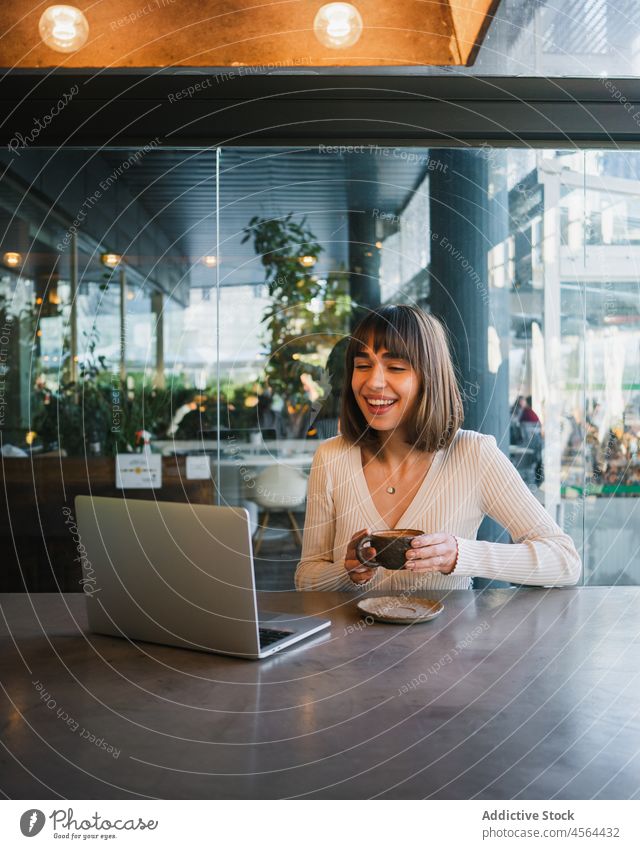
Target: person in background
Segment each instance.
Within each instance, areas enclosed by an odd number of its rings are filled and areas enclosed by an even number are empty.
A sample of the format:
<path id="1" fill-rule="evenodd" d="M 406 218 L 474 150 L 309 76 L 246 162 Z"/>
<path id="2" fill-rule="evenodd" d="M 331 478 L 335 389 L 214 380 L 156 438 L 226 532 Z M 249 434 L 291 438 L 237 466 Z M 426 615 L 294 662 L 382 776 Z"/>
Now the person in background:
<path id="1" fill-rule="evenodd" d="M 510 445 L 520 445 L 523 441 L 521 428 L 520 427 L 520 421 L 521 407 L 520 403 L 522 396 L 519 396 L 514 403 L 511 409 L 510 418 Z"/>
<path id="2" fill-rule="evenodd" d="M 258 402 L 256 407 L 257 423 L 261 432 L 274 431 L 277 439 L 284 439 L 287 435 L 287 430 L 286 423 L 281 413 L 274 410 L 272 392 L 269 390 L 258 396 Z"/>
<path id="3" fill-rule="evenodd" d="M 311 422 L 311 427 L 315 428 L 317 437 L 321 440 L 333 437 L 339 434 L 339 419 L 341 392 L 344 381 L 344 367 L 345 355 L 349 342 L 349 337 L 345 336 L 336 343 L 328 356 L 322 385 L 325 390 L 325 396 L 315 411 L 316 415 Z"/>
<path id="4" fill-rule="evenodd" d="M 499 450 L 494 437 L 463 429 L 463 408 L 444 328 L 434 317 L 413 306 L 397 305 L 370 312 L 354 331 L 347 347 L 340 419 L 341 434 L 321 444 L 315 454 L 309 481 L 302 555 L 294 579 L 299 590 L 389 589 L 409 592 L 422 589 L 467 589 L 473 576 L 539 585 L 575 585 L 581 574 L 581 560 L 570 537 L 561 530 L 531 492 L 507 457 Z M 386 530 L 396 528 L 417 528 L 424 532 L 413 539 L 403 570 L 388 570 L 359 562 L 355 553 L 357 543 L 371 530 Z M 489 515 L 507 529 L 515 544 L 494 543 L 475 539 L 483 516 Z M 375 559 L 375 550 L 370 547 L 368 560 Z"/>
<path id="5" fill-rule="evenodd" d="M 522 423 L 538 423 L 541 421 L 532 408 L 532 397 L 527 395 L 527 398 L 520 396 L 519 400 L 520 410 L 520 416 L 519 421 Z"/>

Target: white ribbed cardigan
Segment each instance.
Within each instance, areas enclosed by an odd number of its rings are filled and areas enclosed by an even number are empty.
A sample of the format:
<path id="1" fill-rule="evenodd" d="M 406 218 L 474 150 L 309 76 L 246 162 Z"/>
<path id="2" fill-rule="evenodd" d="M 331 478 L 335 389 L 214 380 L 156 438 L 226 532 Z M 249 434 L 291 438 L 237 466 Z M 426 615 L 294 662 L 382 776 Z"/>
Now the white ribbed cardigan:
<path id="1" fill-rule="evenodd" d="M 473 576 L 537 585 L 569 585 L 578 582 L 581 572 L 581 561 L 571 538 L 563 532 L 530 491 L 511 462 L 498 448 L 495 437 L 460 428 L 449 448 L 437 452 L 416 496 L 396 525 L 400 528 L 418 528 L 427 533 L 444 532 L 456 536 L 459 553 L 453 573 L 420 575 L 414 572 L 378 568 L 370 582 L 358 585 L 353 583 L 343 566 L 347 545 L 354 533 L 368 527 L 377 530 L 389 528 L 374 506 L 362 468 L 360 447 L 351 445 L 341 436 L 330 439 L 320 445 L 315 455 L 309 481 L 302 556 L 294 577 L 298 590 L 356 590 L 365 588 L 405 591 L 420 589 L 469 589 Z M 477 530 L 485 514 L 491 516 L 507 530 L 514 543 L 494 543 L 476 540 Z"/>

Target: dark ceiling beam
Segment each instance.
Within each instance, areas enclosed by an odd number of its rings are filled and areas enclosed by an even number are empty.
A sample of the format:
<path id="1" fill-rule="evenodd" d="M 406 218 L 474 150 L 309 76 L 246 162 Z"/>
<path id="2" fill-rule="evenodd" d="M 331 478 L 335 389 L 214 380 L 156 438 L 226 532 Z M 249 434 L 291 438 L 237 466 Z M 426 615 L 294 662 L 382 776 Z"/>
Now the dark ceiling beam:
<path id="1" fill-rule="evenodd" d="M 7 145 L 21 136 L 32 146 L 139 146 L 158 138 L 161 145 L 172 147 L 208 147 L 213 145 L 418 144 L 430 145 L 477 144 L 484 140 L 497 144 L 565 147 L 580 146 L 617 147 L 636 145 L 640 139 L 640 79 L 575 79 L 378 75 L 249 74 L 249 69 L 226 69 L 219 74 L 205 72 L 171 73 L 150 71 L 146 74 L 93 72 L 7 72 L 0 82 L 0 144 Z M 34 135 L 33 129 L 51 115 L 50 123 Z M 52 113 L 67 92 L 67 101 L 56 115 Z M 69 99 L 70 87 L 77 86 L 79 92 Z"/>

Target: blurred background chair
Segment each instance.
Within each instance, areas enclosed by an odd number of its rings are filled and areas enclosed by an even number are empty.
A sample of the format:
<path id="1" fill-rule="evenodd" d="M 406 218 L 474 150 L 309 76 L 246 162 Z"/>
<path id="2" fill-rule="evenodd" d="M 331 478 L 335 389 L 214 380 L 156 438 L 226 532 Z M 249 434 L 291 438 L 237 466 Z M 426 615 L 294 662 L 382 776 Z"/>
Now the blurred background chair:
<path id="1" fill-rule="evenodd" d="M 265 530 L 273 513 L 286 513 L 289 523 L 299 545 L 302 546 L 302 534 L 294 513 L 294 509 L 302 507 L 306 499 L 307 483 L 307 477 L 301 472 L 294 468 L 284 465 L 275 465 L 267 468 L 258 474 L 255 480 L 254 499 L 261 511 L 258 522 L 258 528 L 254 545 L 254 553 L 257 557 L 261 547 Z"/>

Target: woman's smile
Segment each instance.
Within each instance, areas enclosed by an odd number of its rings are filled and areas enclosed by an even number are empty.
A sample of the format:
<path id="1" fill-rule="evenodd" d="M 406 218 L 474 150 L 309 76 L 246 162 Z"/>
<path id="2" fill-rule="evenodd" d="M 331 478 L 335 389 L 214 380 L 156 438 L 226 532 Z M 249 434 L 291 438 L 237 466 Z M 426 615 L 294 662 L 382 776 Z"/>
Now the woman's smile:
<path id="1" fill-rule="evenodd" d="M 372 415 L 380 416 L 390 411 L 391 407 L 397 403 L 397 399 L 376 398 L 375 396 L 364 396 L 370 411 Z"/>

